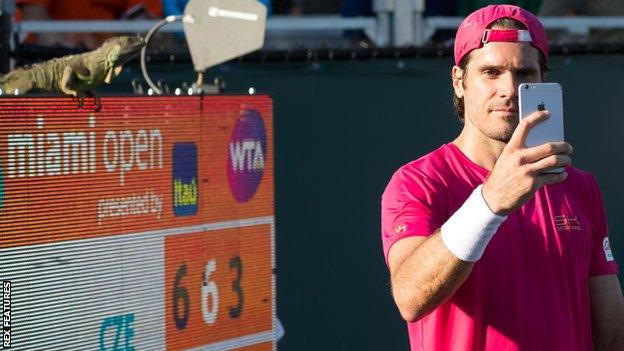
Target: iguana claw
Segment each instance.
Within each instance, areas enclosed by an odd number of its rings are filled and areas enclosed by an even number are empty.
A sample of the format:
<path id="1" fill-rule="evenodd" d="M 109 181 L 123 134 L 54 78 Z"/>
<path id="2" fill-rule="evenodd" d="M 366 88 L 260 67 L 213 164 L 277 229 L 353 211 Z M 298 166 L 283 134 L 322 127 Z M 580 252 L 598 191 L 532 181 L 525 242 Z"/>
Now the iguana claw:
<path id="1" fill-rule="evenodd" d="M 94 99 L 94 112 L 98 112 L 102 109 L 103 105 L 102 105 L 100 96 L 96 94 L 92 93 L 90 94 Z M 83 96 L 79 96 L 78 98 L 77 96 L 78 103 L 77 108 L 80 109 L 84 108 L 85 97 Z"/>
<path id="2" fill-rule="evenodd" d="M 102 108 L 102 105 L 101 100 L 99 96 L 94 96 L 95 110 L 95 112 L 99 112 Z"/>

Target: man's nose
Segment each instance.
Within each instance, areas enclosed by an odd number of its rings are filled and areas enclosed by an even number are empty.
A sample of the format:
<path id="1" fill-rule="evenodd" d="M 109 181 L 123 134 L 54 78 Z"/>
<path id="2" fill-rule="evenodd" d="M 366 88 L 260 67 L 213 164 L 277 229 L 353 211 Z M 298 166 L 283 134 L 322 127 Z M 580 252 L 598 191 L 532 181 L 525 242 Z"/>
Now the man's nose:
<path id="1" fill-rule="evenodd" d="M 500 76 L 499 81 L 499 96 L 501 97 L 513 99 L 517 98 L 517 90 L 520 83 L 519 79 L 511 72 L 506 72 Z"/>

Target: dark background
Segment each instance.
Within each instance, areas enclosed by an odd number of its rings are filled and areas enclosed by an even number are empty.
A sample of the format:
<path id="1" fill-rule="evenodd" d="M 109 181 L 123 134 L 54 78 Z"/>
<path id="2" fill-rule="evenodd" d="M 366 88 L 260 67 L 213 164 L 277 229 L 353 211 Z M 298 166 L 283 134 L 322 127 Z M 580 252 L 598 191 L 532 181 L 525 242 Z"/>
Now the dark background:
<path id="1" fill-rule="evenodd" d="M 452 62 L 449 56 L 437 58 L 377 59 L 297 62 L 233 62 L 212 69 L 207 76 L 223 76 L 229 92 L 247 93 L 249 86 L 274 98 L 276 179 L 277 311 L 287 333 L 279 344 L 279 350 L 408 350 L 406 327 L 393 304 L 389 288 L 389 279 L 382 254 L 380 236 L 380 196 L 389 178 L 397 168 L 453 139 L 462 127 L 452 112 L 449 72 Z M 601 185 L 609 220 L 612 244 L 616 260 L 624 263 L 624 218 L 621 214 L 624 202 L 622 137 L 624 130 L 624 54 L 602 55 L 554 56 L 551 61 L 550 81 L 559 82 L 563 86 L 566 138 L 574 147 L 573 161 L 576 166 L 592 172 Z M 189 64 L 185 69 L 177 64 L 153 64 L 148 66 L 153 80 L 163 79 L 173 87 L 196 78 Z M 129 77 L 140 77 L 140 70 L 132 65 L 109 90 L 117 92 L 130 92 Z"/>

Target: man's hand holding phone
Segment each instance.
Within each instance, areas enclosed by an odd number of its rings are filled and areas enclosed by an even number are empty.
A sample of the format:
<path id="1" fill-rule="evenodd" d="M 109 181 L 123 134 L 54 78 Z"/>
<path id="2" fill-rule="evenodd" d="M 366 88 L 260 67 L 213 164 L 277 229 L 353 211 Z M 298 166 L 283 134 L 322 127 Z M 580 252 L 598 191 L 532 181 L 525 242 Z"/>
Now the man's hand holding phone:
<path id="1" fill-rule="evenodd" d="M 564 168 L 571 164 L 572 145 L 564 141 L 549 142 L 532 147 L 525 147 L 526 140 L 532 128 L 550 118 L 550 112 L 546 110 L 534 112 L 520 121 L 510 140 L 507 144 L 482 188 L 482 194 L 492 213 L 507 215 L 520 207 L 528 201 L 538 189 L 545 185 L 558 183 L 566 179 L 567 175 L 565 171 L 558 173 L 544 173 L 555 166 Z"/>
<path id="2" fill-rule="evenodd" d="M 551 82 L 549 83 L 524 83 L 519 85 L 518 90 L 519 116 L 520 120 L 527 118 L 534 112 L 539 111 L 548 110 L 550 114 L 549 118 L 540 122 L 532 127 L 525 140 L 526 147 L 534 147 L 546 143 L 564 141 L 563 105 L 562 88 L 560 84 Z M 560 167 L 548 169 L 543 171 L 547 173 L 560 173 L 564 169 Z"/>

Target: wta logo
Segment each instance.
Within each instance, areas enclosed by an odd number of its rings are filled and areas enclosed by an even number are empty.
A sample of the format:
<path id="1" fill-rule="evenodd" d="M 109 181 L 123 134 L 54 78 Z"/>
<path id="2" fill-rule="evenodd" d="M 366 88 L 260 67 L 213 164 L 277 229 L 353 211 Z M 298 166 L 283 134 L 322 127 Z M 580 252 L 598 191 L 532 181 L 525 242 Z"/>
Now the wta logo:
<path id="1" fill-rule="evenodd" d="M 229 145 L 228 170 L 228 179 L 231 191 L 236 200 L 240 202 L 245 202 L 250 200 L 256 192 L 262 179 L 265 166 L 266 142 L 266 133 L 262 117 L 259 112 L 252 110 L 246 110 L 239 118 L 233 130 Z"/>

